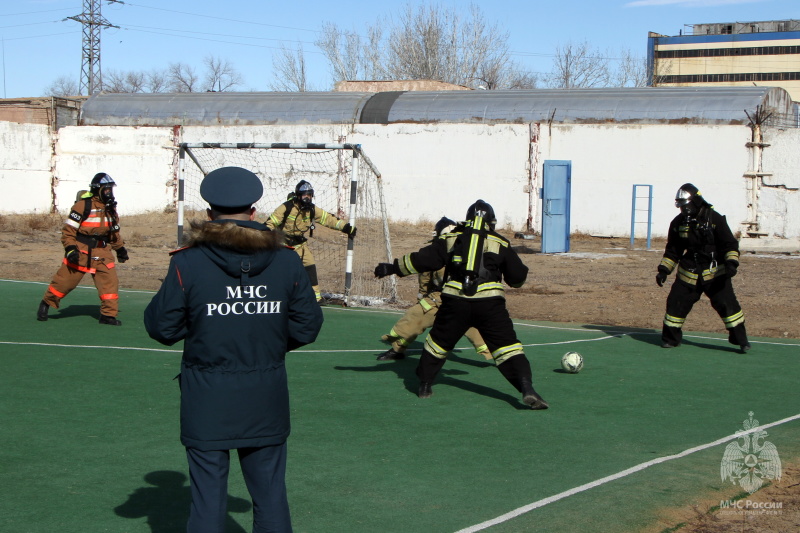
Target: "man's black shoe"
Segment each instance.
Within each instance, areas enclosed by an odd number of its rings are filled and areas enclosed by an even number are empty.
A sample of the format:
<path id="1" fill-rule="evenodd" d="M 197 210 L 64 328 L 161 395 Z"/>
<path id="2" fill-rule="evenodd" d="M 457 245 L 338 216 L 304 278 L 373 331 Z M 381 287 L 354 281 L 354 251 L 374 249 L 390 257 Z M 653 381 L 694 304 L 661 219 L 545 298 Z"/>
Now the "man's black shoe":
<path id="1" fill-rule="evenodd" d="M 108 325 L 121 326 L 123 323 L 114 317 L 107 316 L 105 315 L 101 315 L 99 321 L 100 324 Z"/>
<path id="2" fill-rule="evenodd" d="M 48 319 L 49 306 L 43 299 L 39 305 L 37 312 L 37 320 L 42 321 L 47 321 Z"/>
<path id="3" fill-rule="evenodd" d="M 661 346 L 663 348 L 674 348 L 678 346 L 678 345 L 667 342 L 663 342 Z"/>
<path id="4" fill-rule="evenodd" d="M 404 353 L 398 352 L 390 348 L 390 349 L 381 354 L 377 356 L 377 360 L 381 361 L 396 360 L 402 359 L 405 357 Z"/>
<path id="5" fill-rule="evenodd" d="M 429 382 L 420 382 L 418 393 L 418 398 L 430 398 L 432 395 L 432 384 Z"/>

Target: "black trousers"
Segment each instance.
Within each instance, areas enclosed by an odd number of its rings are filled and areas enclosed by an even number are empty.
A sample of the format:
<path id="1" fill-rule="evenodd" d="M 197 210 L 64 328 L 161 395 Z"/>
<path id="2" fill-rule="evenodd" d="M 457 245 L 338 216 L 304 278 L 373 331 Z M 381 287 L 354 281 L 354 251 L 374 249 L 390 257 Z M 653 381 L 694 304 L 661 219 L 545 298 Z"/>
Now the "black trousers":
<path id="1" fill-rule="evenodd" d="M 253 448 L 242 448 L 237 450 L 244 479 L 253 503 L 253 533 L 288 533 L 292 531 L 285 481 L 287 450 L 285 441 L 282 445 Z M 186 533 L 224 533 L 228 500 L 227 487 L 230 458 L 229 450 L 202 451 L 192 448 L 186 448 L 190 474 L 192 502 Z"/>
<path id="2" fill-rule="evenodd" d="M 740 345 L 748 343 L 742 310 L 734 292 L 730 276 L 723 275 L 706 282 L 699 279 L 697 285 L 692 285 L 678 279 L 673 283 L 667 299 L 666 313 L 662 330 L 662 341 L 674 345 L 680 344 L 682 340 L 682 325 L 696 302 L 700 299 L 703 294 L 707 295 L 713 308 L 723 321 L 729 332 L 729 341 L 733 344 Z"/>
<path id="3" fill-rule="evenodd" d="M 446 356 L 470 327 L 477 328 L 498 365 L 498 370 L 520 391 L 520 380 L 524 379 L 531 380 L 531 368 L 515 332 L 512 321 L 502 298 L 474 298 L 470 299 L 443 295 L 441 305 L 427 339 L 417 370 L 420 381 L 432 383 L 444 363 Z"/>

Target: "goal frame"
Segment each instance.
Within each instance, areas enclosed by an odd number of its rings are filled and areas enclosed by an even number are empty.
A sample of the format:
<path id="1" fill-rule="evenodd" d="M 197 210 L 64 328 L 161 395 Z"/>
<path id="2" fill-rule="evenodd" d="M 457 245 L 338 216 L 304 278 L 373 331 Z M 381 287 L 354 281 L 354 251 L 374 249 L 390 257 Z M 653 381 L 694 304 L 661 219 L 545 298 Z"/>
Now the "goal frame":
<path id="1" fill-rule="evenodd" d="M 387 262 L 393 261 L 389 228 L 381 173 L 363 151 L 360 144 L 344 143 L 226 143 L 204 142 L 184 142 L 179 145 L 179 163 L 177 205 L 177 238 L 178 246 L 183 245 L 184 233 L 184 214 L 186 186 L 186 156 L 190 158 L 204 177 L 213 169 L 206 169 L 191 151 L 195 149 L 220 149 L 243 150 L 253 149 L 274 150 L 342 150 L 351 152 L 350 183 L 350 191 L 348 221 L 352 227 L 357 227 L 356 210 L 358 199 L 358 171 L 360 163 L 366 164 L 375 176 L 381 215 L 386 257 Z M 347 244 L 344 269 L 343 304 L 349 306 L 353 297 L 351 293 L 353 277 L 353 261 L 355 250 L 355 239 L 349 238 Z M 397 285 L 393 276 L 389 283 L 389 302 L 397 301 Z"/>

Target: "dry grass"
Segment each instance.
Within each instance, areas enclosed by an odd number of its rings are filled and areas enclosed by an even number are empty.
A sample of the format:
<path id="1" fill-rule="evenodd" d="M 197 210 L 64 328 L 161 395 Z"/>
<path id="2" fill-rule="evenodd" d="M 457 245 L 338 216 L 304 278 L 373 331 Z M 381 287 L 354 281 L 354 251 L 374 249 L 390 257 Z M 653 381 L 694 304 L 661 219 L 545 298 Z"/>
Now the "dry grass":
<path id="1" fill-rule="evenodd" d="M 0 215 L 0 231 L 4 232 L 15 233 L 26 235 L 31 235 L 42 232 L 48 232 L 59 231 L 63 223 L 63 216 L 57 213 L 34 213 L 30 214 L 22 214 Z"/>

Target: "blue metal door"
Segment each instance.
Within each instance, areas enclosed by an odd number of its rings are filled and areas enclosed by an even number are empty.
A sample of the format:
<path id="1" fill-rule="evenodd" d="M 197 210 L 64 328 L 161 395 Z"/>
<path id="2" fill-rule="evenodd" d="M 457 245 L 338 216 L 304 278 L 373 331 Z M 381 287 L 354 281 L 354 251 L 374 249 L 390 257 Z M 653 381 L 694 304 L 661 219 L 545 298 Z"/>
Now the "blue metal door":
<path id="1" fill-rule="evenodd" d="M 543 170 L 542 209 L 542 253 L 553 253 L 568 252 L 570 247 L 570 217 L 571 171 L 571 161 L 563 160 L 545 160 Z"/>

